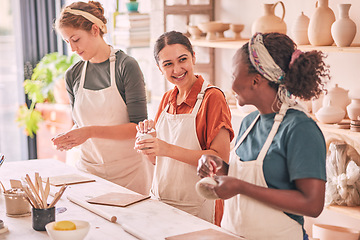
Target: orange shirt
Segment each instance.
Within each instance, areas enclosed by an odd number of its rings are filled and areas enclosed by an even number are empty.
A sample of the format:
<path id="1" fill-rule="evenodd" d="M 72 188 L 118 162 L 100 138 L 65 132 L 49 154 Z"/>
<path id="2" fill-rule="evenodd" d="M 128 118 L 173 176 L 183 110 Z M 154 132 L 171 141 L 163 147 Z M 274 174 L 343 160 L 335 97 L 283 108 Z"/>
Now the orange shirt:
<path id="1" fill-rule="evenodd" d="M 203 150 L 209 149 L 210 145 L 222 127 L 228 130 L 230 135 L 230 142 L 233 138 L 234 134 L 231 123 L 231 114 L 223 93 L 219 89 L 211 88 L 206 91 L 204 97 L 196 118 L 196 126 L 197 136 L 202 149 Z M 200 93 L 204 80 L 201 75 L 197 75 L 198 80 L 193 85 L 186 99 L 179 105 L 176 104 L 176 98 L 178 93 L 178 89 L 176 86 L 171 90 L 165 93 L 160 103 L 158 111 L 155 118 L 156 123 L 161 113 L 169 102 L 170 104 L 168 113 L 173 114 L 188 114 L 192 112 L 196 102 L 198 93 Z"/>

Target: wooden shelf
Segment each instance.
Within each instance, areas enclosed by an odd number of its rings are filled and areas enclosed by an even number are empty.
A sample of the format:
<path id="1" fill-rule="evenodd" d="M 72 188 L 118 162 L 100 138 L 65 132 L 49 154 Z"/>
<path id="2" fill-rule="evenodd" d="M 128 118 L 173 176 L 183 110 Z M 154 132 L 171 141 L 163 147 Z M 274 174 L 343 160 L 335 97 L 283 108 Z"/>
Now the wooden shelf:
<path id="1" fill-rule="evenodd" d="M 230 38 L 225 38 L 217 40 L 211 41 L 206 40 L 205 38 L 200 38 L 202 39 L 191 39 L 191 42 L 193 46 L 205 47 L 215 48 L 232 49 L 238 49 L 242 47 L 247 41 L 248 43 L 248 39 L 239 40 L 235 40 Z M 348 47 L 338 47 L 334 45 L 332 46 L 321 46 L 303 45 L 299 45 L 298 47 L 299 49 L 304 51 L 319 50 L 325 52 L 343 52 L 356 53 L 360 53 L 360 44 L 353 44 L 352 46 Z"/>
<path id="2" fill-rule="evenodd" d="M 350 217 L 352 217 L 356 219 L 360 219 L 360 206 L 351 207 L 347 206 L 340 206 L 334 205 L 330 205 L 326 208 L 332 211 L 338 212 Z"/>

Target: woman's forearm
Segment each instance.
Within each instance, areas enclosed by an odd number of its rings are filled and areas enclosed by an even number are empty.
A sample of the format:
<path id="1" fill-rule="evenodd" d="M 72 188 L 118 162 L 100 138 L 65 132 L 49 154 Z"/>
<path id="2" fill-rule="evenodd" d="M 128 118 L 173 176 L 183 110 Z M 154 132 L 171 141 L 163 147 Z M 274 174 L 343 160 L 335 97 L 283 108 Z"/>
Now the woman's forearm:
<path id="1" fill-rule="evenodd" d="M 135 123 L 128 123 L 124 124 L 111 126 L 88 126 L 90 133 L 90 138 L 99 138 L 108 139 L 121 140 L 135 138 L 137 132 Z"/>

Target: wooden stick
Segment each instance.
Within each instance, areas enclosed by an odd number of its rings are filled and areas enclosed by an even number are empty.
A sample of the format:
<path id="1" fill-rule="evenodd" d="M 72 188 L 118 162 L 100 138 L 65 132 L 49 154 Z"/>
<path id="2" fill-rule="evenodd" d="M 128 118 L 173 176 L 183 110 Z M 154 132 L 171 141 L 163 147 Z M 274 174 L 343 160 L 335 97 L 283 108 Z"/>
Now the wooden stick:
<path id="1" fill-rule="evenodd" d="M 0 183 L 4 193 L 6 192 L 6 190 L 2 182 L 0 180 Z"/>
<path id="2" fill-rule="evenodd" d="M 109 221 L 114 223 L 117 221 L 117 217 L 113 215 L 111 215 L 92 205 L 82 200 L 75 196 L 71 195 L 68 194 L 67 197 L 69 200 L 82 207 L 100 216 Z"/>
<path id="3" fill-rule="evenodd" d="M 48 208 L 50 208 L 54 206 L 60 199 L 62 195 L 67 187 L 67 185 L 63 185 L 59 191 L 59 192 L 56 193 L 54 198 L 52 202 L 50 204 Z"/>
<path id="4" fill-rule="evenodd" d="M 44 195 L 46 205 L 47 207 L 47 200 L 49 195 L 50 189 L 50 185 L 49 178 L 47 178 L 47 181 L 45 186 Z"/>
<path id="5" fill-rule="evenodd" d="M 42 203 L 45 210 L 47 207 L 47 203 L 45 197 L 44 189 L 42 184 L 42 180 L 40 176 L 38 176 L 37 179 L 39 189 L 41 196 Z"/>
<path id="6" fill-rule="evenodd" d="M 27 195 L 26 197 L 25 195 L 25 198 L 33 208 L 35 208 L 34 204 L 32 202 Z"/>
<path id="7" fill-rule="evenodd" d="M 38 183 L 39 173 L 37 172 L 35 172 L 35 188 L 37 192 L 37 193 L 40 197 L 39 188 L 39 181 Z"/>
<path id="8" fill-rule="evenodd" d="M 29 187 L 26 186 L 24 187 L 23 188 L 28 197 L 32 202 L 35 207 L 36 208 L 40 208 L 38 204 L 37 203 L 37 202 L 34 197 L 29 188 Z"/>
<path id="9" fill-rule="evenodd" d="M 41 199 L 36 190 L 35 187 L 32 182 L 28 174 L 27 173 L 25 179 L 30 187 L 30 188 L 33 192 L 35 196 L 36 201 L 40 208 L 43 208 Z"/>

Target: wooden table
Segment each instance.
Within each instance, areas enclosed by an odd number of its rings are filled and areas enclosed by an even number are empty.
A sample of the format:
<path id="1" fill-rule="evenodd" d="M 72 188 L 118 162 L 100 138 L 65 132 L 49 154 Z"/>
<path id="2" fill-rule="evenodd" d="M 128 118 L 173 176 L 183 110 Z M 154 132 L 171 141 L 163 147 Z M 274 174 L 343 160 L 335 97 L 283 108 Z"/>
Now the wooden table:
<path id="1" fill-rule="evenodd" d="M 23 179 L 27 173 L 33 178 L 35 172 L 39 172 L 40 176 L 47 177 L 74 173 L 94 178 L 96 182 L 78 184 L 69 186 L 60 200 L 56 205 L 58 209 L 62 207 L 66 208 L 65 212 L 56 214 L 56 221 L 65 220 L 84 220 L 90 222 L 91 225 L 89 233 L 85 239 L 88 240 L 109 239 L 137 239 L 122 229 L 120 224 L 116 223 L 112 223 L 97 215 L 69 201 L 66 197 L 67 194 L 76 195 L 84 200 L 111 192 L 133 193 L 132 191 L 95 176 L 82 172 L 59 161 L 51 159 L 45 159 L 43 160 L 34 160 L 14 162 L 5 162 L 0 169 L 0 179 L 7 189 L 10 188 L 9 179 Z M 176 235 L 210 228 L 225 232 L 226 231 L 214 225 L 168 205 L 153 199 L 147 199 L 124 208 L 100 205 L 96 205 L 98 208 L 111 214 L 117 216 L 118 222 L 125 223 L 133 229 L 148 236 L 148 240 L 164 239 L 167 237 Z M 0 193 L 0 217 L 9 229 L 8 233 L 0 235 L 0 239 L 12 240 L 15 239 L 40 240 L 49 238 L 46 232 L 39 232 L 32 229 L 31 220 L 31 216 L 19 218 L 6 217 L 4 196 Z M 57 192 L 59 189 L 52 186 L 50 191 Z"/>

